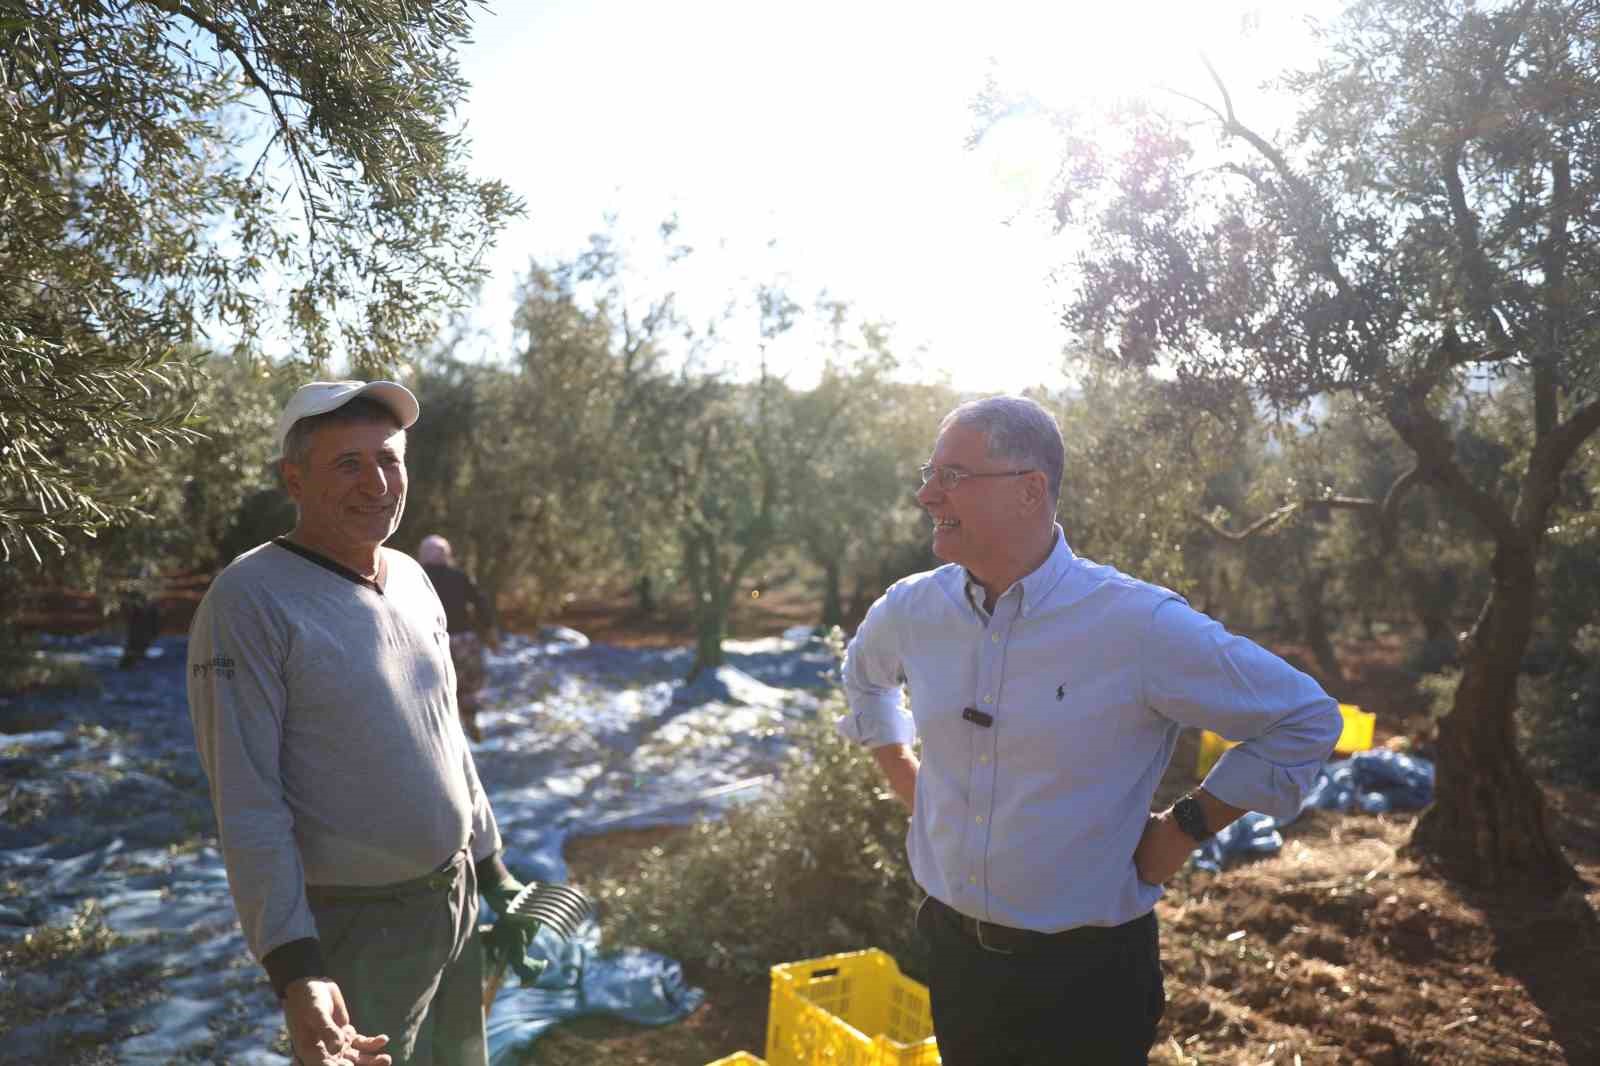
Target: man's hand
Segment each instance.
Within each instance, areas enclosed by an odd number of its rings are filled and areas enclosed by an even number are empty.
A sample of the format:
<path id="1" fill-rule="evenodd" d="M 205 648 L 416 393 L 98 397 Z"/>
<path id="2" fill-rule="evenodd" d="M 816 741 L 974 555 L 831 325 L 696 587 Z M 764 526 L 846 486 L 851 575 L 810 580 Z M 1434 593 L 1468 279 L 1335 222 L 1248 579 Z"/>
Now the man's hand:
<path id="1" fill-rule="evenodd" d="M 1134 853 L 1134 861 L 1139 879 L 1151 885 L 1162 885 L 1183 866 L 1196 846 L 1195 842 L 1178 827 L 1169 810 L 1151 815 Z"/>
<path id="2" fill-rule="evenodd" d="M 1154 885 L 1162 884 L 1178 871 L 1198 844 L 1179 827 L 1170 809 L 1151 815 L 1134 854 L 1136 870 L 1141 880 Z M 1233 806 L 1217 798 L 1202 787 L 1192 794 L 1203 810 L 1207 827 L 1213 833 L 1219 832 L 1245 813 L 1245 809 Z"/>
<path id="3" fill-rule="evenodd" d="M 351 1022 L 339 986 L 329 979 L 312 977 L 292 981 L 285 990 L 284 1010 L 292 1052 L 297 1062 L 303 1066 L 391 1066 L 391 1056 L 380 1053 L 389 1041 L 388 1035 L 366 1036 L 358 1033 Z"/>

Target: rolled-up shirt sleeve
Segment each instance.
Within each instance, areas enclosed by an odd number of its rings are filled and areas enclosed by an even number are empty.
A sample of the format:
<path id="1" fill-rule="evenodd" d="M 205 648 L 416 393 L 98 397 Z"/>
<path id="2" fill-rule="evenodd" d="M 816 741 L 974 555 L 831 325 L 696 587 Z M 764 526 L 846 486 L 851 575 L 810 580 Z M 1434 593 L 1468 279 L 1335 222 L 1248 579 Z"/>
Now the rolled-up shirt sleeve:
<path id="1" fill-rule="evenodd" d="M 1286 818 L 1294 815 L 1337 741 L 1342 724 L 1338 706 L 1313 679 L 1250 640 L 1228 632 L 1222 625 L 1173 598 L 1156 606 L 1142 656 L 1146 704 L 1156 712 L 1183 725 L 1208 729 L 1240 744 L 1222 755 L 1201 785 L 1208 793 L 1233 806 Z"/>
<path id="2" fill-rule="evenodd" d="M 188 654 L 188 700 L 200 758 L 208 778 L 224 862 L 243 933 L 250 949 L 259 961 L 279 946 L 318 935 L 315 922 L 305 899 L 303 866 L 293 832 L 294 820 L 280 779 L 280 757 L 286 700 L 282 669 L 285 653 L 283 632 L 265 617 L 263 607 L 220 583 L 205 597 L 192 622 Z"/>
<path id="3" fill-rule="evenodd" d="M 870 748 L 894 744 L 910 744 L 917 738 L 914 722 L 905 704 L 901 687 L 903 678 L 899 633 L 894 621 L 893 587 L 868 610 L 847 649 L 842 671 L 844 689 L 849 711 L 836 722 L 839 732 L 845 737 Z"/>

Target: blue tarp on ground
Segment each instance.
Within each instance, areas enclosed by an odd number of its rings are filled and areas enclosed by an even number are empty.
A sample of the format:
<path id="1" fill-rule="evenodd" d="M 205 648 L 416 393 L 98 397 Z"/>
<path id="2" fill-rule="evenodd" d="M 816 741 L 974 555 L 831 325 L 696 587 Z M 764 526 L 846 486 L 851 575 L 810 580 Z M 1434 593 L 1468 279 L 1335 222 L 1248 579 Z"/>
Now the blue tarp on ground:
<path id="1" fill-rule="evenodd" d="M 90 901 L 126 942 L 63 972 L 21 974 L 12 992 L 46 1019 L 17 1029 L 0 1042 L 0 1062 L 43 1063 L 68 1042 L 114 1040 L 119 1063 L 163 1065 L 175 1060 L 284 1066 L 289 1059 L 272 1049 L 282 1016 L 260 969 L 250 961 L 235 919 L 219 854 L 200 843 L 214 834 L 205 780 L 196 758 L 186 705 L 183 638 L 163 638 L 148 661 L 130 672 L 114 669 L 121 647 L 92 637 L 51 640 L 48 653 L 91 667 L 103 686 L 98 696 L 59 694 L 0 703 L 0 719 L 48 722 L 23 734 L 0 735 L 0 879 L 18 882 L 24 891 L 0 907 L 0 943 L 75 921 Z M 484 740 L 473 752 L 505 838 L 507 862 L 520 876 L 565 881 L 562 845 L 572 836 L 665 824 L 685 824 L 760 794 L 779 769 L 792 720 L 815 714 L 819 690 L 835 664 L 829 648 L 800 631 L 778 639 L 727 644 L 729 665 L 686 684 L 687 649 L 632 650 L 594 644 L 571 630 L 549 629 L 536 639 L 511 638 L 490 658 Z M 674 961 L 649 952 L 601 947 L 601 930 L 591 923 L 571 944 L 541 934 L 554 961 L 534 989 L 507 978 L 489 1018 L 491 1053 L 497 1065 L 514 1062 L 549 1025 L 582 1013 L 606 1013 L 650 1025 L 679 1020 L 702 1001 Z M 146 982 L 150 999 L 103 1014 L 78 1005 L 114 998 L 125 1003 L 129 981 Z"/>
<path id="2" fill-rule="evenodd" d="M 1312 808 L 1340 811 L 1360 810 L 1365 813 L 1420 809 L 1432 801 L 1434 768 L 1430 760 L 1386 750 L 1371 750 L 1325 765 L 1296 815 Z M 1199 869 L 1220 871 L 1229 860 L 1250 855 L 1276 854 L 1284 845 L 1280 829 L 1296 819 L 1279 819 L 1257 812 L 1249 812 L 1194 852 L 1191 859 Z"/>

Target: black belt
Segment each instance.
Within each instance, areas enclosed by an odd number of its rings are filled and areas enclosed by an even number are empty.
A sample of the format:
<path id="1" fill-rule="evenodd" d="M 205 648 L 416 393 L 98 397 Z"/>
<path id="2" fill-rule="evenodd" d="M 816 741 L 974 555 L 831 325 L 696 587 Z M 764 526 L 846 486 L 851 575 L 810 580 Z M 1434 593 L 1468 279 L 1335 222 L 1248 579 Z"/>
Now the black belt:
<path id="1" fill-rule="evenodd" d="M 1153 912 L 1116 926 L 1079 926 L 1056 932 L 1045 932 L 1011 927 L 975 918 L 958 911 L 930 895 L 925 904 L 934 917 L 986 950 L 1004 954 L 1024 954 L 1054 947 L 1083 946 L 1121 941 L 1140 931 L 1153 920 Z"/>
<path id="2" fill-rule="evenodd" d="M 460 875 L 465 854 L 464 848 L 432 871 L 418 878 L 389 884 L 368 886 L 352 885 L 306 885 L 307 899 L 323 902 L 395 900 L 430 894 L 442 893 L 451 889 Z"/>

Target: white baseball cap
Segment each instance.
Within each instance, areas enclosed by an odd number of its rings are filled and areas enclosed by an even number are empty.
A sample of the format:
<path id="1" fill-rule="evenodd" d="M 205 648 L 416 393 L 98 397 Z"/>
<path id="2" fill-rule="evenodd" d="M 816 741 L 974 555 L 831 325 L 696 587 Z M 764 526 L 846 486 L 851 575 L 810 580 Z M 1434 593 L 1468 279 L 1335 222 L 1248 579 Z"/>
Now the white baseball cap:
<path id="1" fill-rule="evenodd" d="M 292 426 L 301 419 L 333 411 L 359 396 L 367 395 L 383 404 L 396 416 L 402 429 L 407 429 L 416 422 L 420 409 L 418 401 L 410 391 L 400 384 L 385 380 L 366 382 L 350 380 L 312 382 L 300 387 L 290 398 L 278 421 L 275 434 L 275 459 L 283 458 L 285 440 Z"/>

